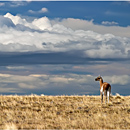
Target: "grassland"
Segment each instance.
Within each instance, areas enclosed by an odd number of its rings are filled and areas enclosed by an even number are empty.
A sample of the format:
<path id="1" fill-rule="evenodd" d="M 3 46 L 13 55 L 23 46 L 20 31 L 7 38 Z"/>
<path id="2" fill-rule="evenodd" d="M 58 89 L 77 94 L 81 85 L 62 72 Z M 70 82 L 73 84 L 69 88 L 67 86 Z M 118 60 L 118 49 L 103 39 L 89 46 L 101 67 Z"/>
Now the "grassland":
<path id="1" fill-rule="evenodd" d="M 26 96 L 19 96 L 15 95 L 17 96 L 0 96 L 0 129 L 10 129 L 8 128 L 17 129 L 130 129 L 130 96 L 121 96 L 119 95 L 111 97 L 111 99 L 110 103 L 106 105 L 105 103 L 101 105 L 100 100 L 100 96 L 38 96 L 34 95 Z"/>

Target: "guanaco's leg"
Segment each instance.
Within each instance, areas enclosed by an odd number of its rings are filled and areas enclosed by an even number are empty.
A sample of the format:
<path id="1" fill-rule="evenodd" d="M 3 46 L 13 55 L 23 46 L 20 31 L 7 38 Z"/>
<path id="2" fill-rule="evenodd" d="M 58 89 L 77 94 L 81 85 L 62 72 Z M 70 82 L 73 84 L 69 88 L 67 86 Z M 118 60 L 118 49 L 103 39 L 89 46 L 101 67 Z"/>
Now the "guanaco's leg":
<path id="1" fill-rule="evenodd" d="M 108 99 L 108 103 L 109 103 L 110 93 L 111 93 L 111 89 L 110 86 L 107 92 Z"/>
<path id="2" fill-rule="evenodd" d="M 104 93 L 100 92 L 101 98 L 101 103 L 103 103 L 103 94 Z"/>
<path id="3" fill-rule="evenodd" d="M 105 103 L 107 103 L 107 91 L 106 90 L 104 92 L 105 98 L 105 100 L 106 98 Z"/>
<path id="4" fill-rule="evenodd" d="M 108 103 L 109 103 L 110 92 L 108 91 L 107 91 Z"/>

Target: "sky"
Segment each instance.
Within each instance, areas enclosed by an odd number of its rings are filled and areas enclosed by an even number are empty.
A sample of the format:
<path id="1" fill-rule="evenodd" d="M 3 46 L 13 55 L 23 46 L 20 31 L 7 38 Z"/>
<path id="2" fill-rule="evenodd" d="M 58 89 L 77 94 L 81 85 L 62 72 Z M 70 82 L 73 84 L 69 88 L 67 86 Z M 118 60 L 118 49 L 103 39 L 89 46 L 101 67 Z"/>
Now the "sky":
<path id="1" fill-rule="evenodd" d="M 11 94 L 26 95 L 33 94 L 42 95 L 40 94 L 49 95 L 100 95 L 99 87 L 100 89 L 99 83 L 95 81 L 95 78 L 100 75 L 102 76 L 104 81 L 110 83 L 112 87 L 112 94 L 130 95 L 130 53 L 130 2 L 128 1 L 123 2 L 121 1 L 63 1 L 0 1 L 0 94 L 6 95 Z"/>

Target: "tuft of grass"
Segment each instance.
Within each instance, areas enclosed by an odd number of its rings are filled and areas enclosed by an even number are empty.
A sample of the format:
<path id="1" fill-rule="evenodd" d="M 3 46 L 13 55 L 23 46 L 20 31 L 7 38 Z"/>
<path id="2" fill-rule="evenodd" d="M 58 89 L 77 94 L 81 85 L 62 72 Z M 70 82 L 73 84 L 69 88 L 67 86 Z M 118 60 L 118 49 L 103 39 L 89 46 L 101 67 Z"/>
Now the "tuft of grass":
<path id="1" fill-rule="evenodd" d="M 7 123 L 9 124 L 5 124 L 4 129 L 5 130 L 18 130 L 16 126 L 17 125 L 15 125 L 11 123 Z"/>
<path id="2" fill-rule="evenodd" d="M 104 104 L 106 103 L 101 104 L 101 101 L 100 96 L 46 96 L 40 95 L 42 96 L 35 95 L 31 94 L 33 95 L 25 96 L 12 95 L 8 96 L 0 96 L 0 129 L 55 129 L 130 129 L 130 96 L 122 96 L 118 95 L 111 97 L 111 102 L 108 104 Z"/>

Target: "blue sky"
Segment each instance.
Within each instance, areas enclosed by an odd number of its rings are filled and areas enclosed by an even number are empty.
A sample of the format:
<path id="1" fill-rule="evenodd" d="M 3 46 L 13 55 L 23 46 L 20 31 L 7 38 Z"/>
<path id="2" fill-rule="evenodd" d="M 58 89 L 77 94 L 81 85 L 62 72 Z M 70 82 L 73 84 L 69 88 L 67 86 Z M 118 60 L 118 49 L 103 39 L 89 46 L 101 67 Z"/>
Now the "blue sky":
<path id="1" fill-rule="evenodd" d="M 19 15 L 29 16 L 40 17 L 47 16 L 47 17 L 52 19 L 57 18 L 76 18 L 88 20 L 94 19 L 94 23 L 99 24 L 103 23 L 101 22 L 103 21 L 107 21 L 111 22 L 114 21 L 118 23 L 118 25 L 123 26 L 128 26 L 129 24 L 130 17 L 129 16 L 130 8 L 130 4 L 128 1 L 124 2 L 118 1 L 119 2 L 105 1 L 97 1 L 93 2 L 87 1 L 81 1 L 83 2 L 78 1 L 74 2 L 75 1 L 63 1 L 65 2 L 59 1 L 55 1 L 51 2 L 47 1 L 43 1 L 35 2 L 37 1 L 28 2 L 24 1 L 26 2 L 1 2 L 6 4 L 5 5 L 1 6 L 1 14 L 5 14 L 5 13 L 9 12 L 14 15 L 21 14 Z M 29 10 L 38 11 L 42 9 L 43 7 L 47 8 L 48 11 L 44 13 L 38 13 L 32 14 L 28 12 Z"/>
<path id="2" fill-rule="evenodd" d="M 46 1 L 10 1 L 6 2 L 2 1 L 0 3 L 0 77 L 0 90 L 1 94 L 18 94 L 22 95 L 34 93 L 34 94 L 57 95 L 64 95 L 62 94 L 71 95 L 75 94 L 84 95 L 99 95 L 99 83 L 94 81 L 95 77 L 99 75 L 99 74 L 103 76 L 104 81 L 109 82 L 112 86 L 112 94 L 119 93 L 122 95 L 129 95 L 130 90 L 129 86 L 130 82 L 130 66 L 129 68 L 130 60 L 130 16 L 129 18 L 130 10 L 130 1 L 122 2 L 118 1 L 114 2 L 110 1 L 109 2 L 101 1 L 103 2 L 73 1 L 52 1 L 54 2 Z"/>

